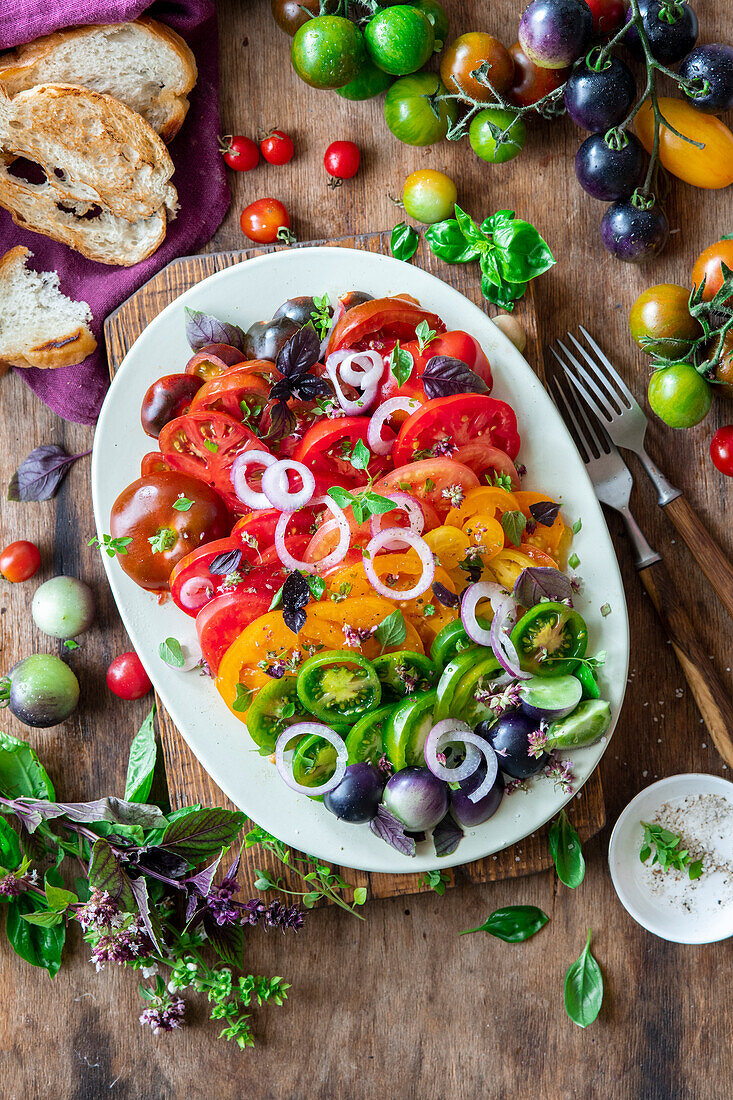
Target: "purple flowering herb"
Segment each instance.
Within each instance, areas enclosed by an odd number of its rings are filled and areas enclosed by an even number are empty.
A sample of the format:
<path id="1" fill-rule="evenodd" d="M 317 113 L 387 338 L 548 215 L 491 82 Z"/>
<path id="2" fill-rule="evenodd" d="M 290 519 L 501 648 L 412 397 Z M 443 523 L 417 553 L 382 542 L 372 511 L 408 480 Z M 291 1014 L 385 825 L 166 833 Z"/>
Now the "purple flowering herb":
<path id="1" fill-rule="evenodd" d="M 180 1028 L 184 1025 L 185 1003 L 181 998 L 167 995 L 162 997 L 156 997 L 154 1003 L 143 1011 L 139 1018 L 141 1026 L 150 1025 L 154 1036 Z"/>
<path id="2" fill-rule="evenodd" d="M 527 738 L 528 742 L 528 754 L 533 758 L 537 759 L 542 756 L 546 748 L 547 742 L 547 732 L 541 728 L 529 733 Z"/>
<path id="3" fill-rule="evenodd" d="M 560 790 L 565 794 L 570 795 L 574 793 L 574 787 L 576 780 L 571 759 L 562 761 L 553 756 L 550 762 L 544 770 L 544 774 L 553 781 L 555 788 Z"/>

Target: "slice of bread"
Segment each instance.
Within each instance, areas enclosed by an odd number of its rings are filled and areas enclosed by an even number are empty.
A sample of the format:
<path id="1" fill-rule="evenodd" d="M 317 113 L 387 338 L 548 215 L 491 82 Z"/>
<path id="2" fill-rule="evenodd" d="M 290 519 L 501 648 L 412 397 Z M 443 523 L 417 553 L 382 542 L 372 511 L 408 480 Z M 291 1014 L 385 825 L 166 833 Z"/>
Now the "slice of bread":
<path id="1" fill-rule="evenodd" d="M 142 115 L 166 142 L 172 140 L 184 121 L 189 106 L 187 97 L 196 83 L 197 69 L 194 55 L 181 37 L 167 26 L 147 17 L 143 17 L 133 22 L 80 27 L 50 34 L 0 57 L 0 82 L 11 97 L 38 84 L 77 84 L 113 96 Z"/>
<path id="2" fill-rule="evenodd" d="M 88 303 L 70 300 L 60 292 L 57 272 L 34 272 L 25 266 L 32 253 L 19 245 L 0 257 L 0 362 L 18 367 L 58 368 L 78 364 L 96 349 L 97 343 L 89 327 L 92 316 Z"/>
<path id="3" fill-rule="evenodd" d="M 164 239 L 168 217 L 175 216 L 178 195 L 170 182 L 174 167 L 163 141 L 140 115 L 113 97 L 74 85 L 39 85 L 10 98 L 0 89 L 0 204 L 10 212 L 16 224 L 59 240 L 91 259 L 129 267 L 151 254 Z"/>

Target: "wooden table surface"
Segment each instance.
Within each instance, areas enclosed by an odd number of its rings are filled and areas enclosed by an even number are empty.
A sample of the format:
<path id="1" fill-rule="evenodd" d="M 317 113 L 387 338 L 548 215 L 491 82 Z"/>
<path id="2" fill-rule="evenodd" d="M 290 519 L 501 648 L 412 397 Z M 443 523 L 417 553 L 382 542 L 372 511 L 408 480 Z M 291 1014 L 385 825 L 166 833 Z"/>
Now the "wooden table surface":
<path id="1" fill-rule="evenodd" d="M 669 945 L 639 929 L 617 901 L 606 867 L 609 827 L 587 847 L 586 881 L 570 892 L 550 872 L 520 880 L 367 904 L 365 924 L 330 909 L 311 914 L 298 938 L 251 932 L 247 962 L 255 973 L 284 975 L 293 985 L 286 1007 L 258 1011 L 256 1050 L 244 1053 L 216 1039 L 217 1027 L 194 1011 L 185 1031 L 156 1039 L 136 1021 L 141 1008 L 133 975 L 112 967 L 96 975 L 85 944 L 73 933 L 65 964 L 53 983 L 2 947 L 0 974 L 0 1088 L 4 1098 L 254 1098 L 260 1100 L 505 1098 L 509 1097 L 656 1100 L 732 1097 L 730 942 L 701 948 Z M 304 86 L 289 69 L 288 40 L 273 24 L 265 0 L 219 0 L 223 129 L 242 133 L 279 124 L 293 135 L 298 152 L 290 167 L 266 167 L 232 179 L 234 196 L 230 214 L 209 247 L 213 250 L 243 247 L 237 216 L 247 201 L 270 193 L 287 202 L 299 240 L 388 228 L 401 218 L 390 201 L 409 171 L 428 166 L 445 170 L 456 179 L 462 204 L 476 217 L 507 205 L 538 225 L 560 262 L 536 284 L 541 325 L 546 342 L 582 321 L 591 327 L 641 397 L 649 368 L 626 334 L 626 316 L 637 293 L 655 281 L 687 282 L 692 262 L 701 248 L 733 228 L 732 191 L 705 193 L 676 183 L 667 209 L 674 234 L 665 255 L 645 270 L 621 265 L 603 252 L 597 233 L 603 208 L 578 189 L 571 166 L 579 135 L 569 122 L 532 124 L 524 156 L 502 167 L 485 166 L 462 143 L 417 150 L 396 143 L 382 122 L 380 102 L 354 104 Z M 49 767 L 60 797 L 69 800 L 122 792 L 129 742 L 149 704 L 116 702 L 104 687 L 104 670 L 113 655 L 127 647 L 97 553 L 86 546 L 93 529 L 88 461 L 77 464 L 55 502 L 23 506 L 0 499 L 0 541 L 34 538 L 45 554 L 41 580 L 65 571 L 92 584 L 100 604 L 97 624 L 70 659 L 82 682 L 83 702 L 73 720 L 47 731 L 30 731 L 5 712 L 4 729 L 30 740 Z M 639 789 L 660 776 L 694 770 L 726 775 L 634 571 L 620 523 L 609 520 L 626 584 L 632 631 L 630 678 L 624 711 L 602 766 L 609 824 Z M 733 547 L 729 485 L 708 461 L 707 444 L 714 428 L 733 419 L 733 406 L 720 401 L 702 426 L 681 434 L 652 421 L 649 447 L 729 552 Z M 679 582 L 708 654 L 731 689 L 731 628 L 689 555 L 656 506 L 650 485 L 640 477 L 631 503 Z M 79 452 L 89 446 L 93 431 L 59 421 L 12 374 L 0 382 L 0 484 L 35 445 L 53 441 Z M 580 952 L 589 926 L 607 990 L 599 1019 L 584 1032 L 563 1013 L 563 973 Z M 54 643 L 34 630 L 29 609 L 34 584 L 13 587 L 0 580 L 0 668 L 35 650 L 54 652 Z M 511 946 L 484 936 L 456 937 L 502 904 L 537 903 L 552 922 L 528 944 Z M 445 0 L 454 34 L 480 27 L 512 42 L 522 4 L 499 0 L 488 8 L 476 0 Z M 335 192 L 326 188 L 322 152 L 335 137 L 354 138 L 362 148 L 363 168 L 356 179 Z M 728 30 L 721 3 L 698 0 L 703 41 L 725 41 Z"/>

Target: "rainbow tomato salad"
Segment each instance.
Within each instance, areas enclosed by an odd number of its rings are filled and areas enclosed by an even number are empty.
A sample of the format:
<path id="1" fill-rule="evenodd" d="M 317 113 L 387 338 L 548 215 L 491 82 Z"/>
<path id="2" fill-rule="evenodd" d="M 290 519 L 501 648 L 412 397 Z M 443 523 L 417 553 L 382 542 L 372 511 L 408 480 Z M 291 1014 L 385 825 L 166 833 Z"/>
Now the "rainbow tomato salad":
<path id="1" fill-rule="evenodd" d="M 255 751 L 270 758 L 286 786 L 325 805 L 340 821 L 363 825 L 407 855 L 429 831 L 440 855 L 452 853 L 463 834 L 495 813 L 505 794 L 543 775 L 570 794 L 573 762 L 562 754 L 601 739 L 611 723 L 610 705 L 602 699 L 597 674 L 604 654 L 590 655 L 587 625 L 572 603 L 580 582 L 573 575 L 572 528 L 542 487 L 523 488 L 519 428 L 511 405 L 492 396 L 492 365 L 471 333 L 448 330 L 443 320 L 406 294 L 379 298 L 351 290 L 332 303 L 327 295 L 293 298 L 248 330 L 188 311 L 187 334 L 196 352 L 180 373 L 162 377 L 145 393 L 141 426 L 158 444 L 142 461 L 141 475 L 114 502 L 106 543 L 131 579 L 194 618 L 201 651 L 200 668 L 215 679 L 216 689 Z M 168 637 L 159 652 L 172 666 L 186 665 L 180 644 Z"/>

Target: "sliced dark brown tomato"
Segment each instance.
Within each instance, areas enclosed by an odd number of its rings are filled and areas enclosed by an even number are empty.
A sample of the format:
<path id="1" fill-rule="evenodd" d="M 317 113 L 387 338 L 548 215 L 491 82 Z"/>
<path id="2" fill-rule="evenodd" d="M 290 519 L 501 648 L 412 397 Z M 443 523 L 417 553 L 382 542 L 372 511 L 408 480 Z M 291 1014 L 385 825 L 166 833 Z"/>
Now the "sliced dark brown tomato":
<path id="1" fill-rule="evenodd" d="M 185 373 L 197 375 L 206 382 L 223 374 L 234 365 L 246 362 L 246 356 L 234 347 L 224 344 L 216 343 L 208 346 L 195 353 L 186 365 Z"/>

